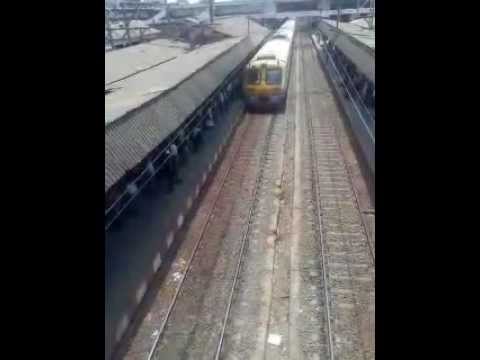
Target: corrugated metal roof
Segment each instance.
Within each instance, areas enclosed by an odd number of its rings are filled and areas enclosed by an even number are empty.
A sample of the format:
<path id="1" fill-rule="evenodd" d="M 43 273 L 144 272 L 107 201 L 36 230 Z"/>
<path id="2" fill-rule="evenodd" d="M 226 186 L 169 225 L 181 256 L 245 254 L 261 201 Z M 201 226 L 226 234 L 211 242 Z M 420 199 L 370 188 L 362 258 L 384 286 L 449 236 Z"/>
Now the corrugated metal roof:
<path id="1" fill-rule="evenodd" d="M 182 81 L 236 44 L 240 42 L 241 38 L 234 38 L 206 45 L 176 58 L 159 66 L 153 68 L 121 81 L 116 82 L 113 87 L 117 89 L 105 97 L 105 120 L 106 126 L 132 111 L 137 109 L 147 102 L 156 98 L 164 92 L 172 88 Z"/>
<path id="2" fill-rule="evenodd" d="M 248 35 L 248 19 L 243 16 L 237 16 L 221 19 L 215 19 L 215 23 L 211 26 L 217 31 L 233 37 L 243 37 Z M 254 21 L 250 20 L 250 29 L 251 33 L 255 33 L 263 28 L 259 24 Z"/>
<path id="3" fill-rule="evenodd" d="M 158 39 L 153 41 L 108 52 L 105 53 L 105 85 L 110 84 L 132 74 L 146 69 L 167 60 L 183 54 L 188 50 L 189 45 L 181 42 L 177 42 L 167 39 Z"/>
<path id="4" fill-rule="evenodd" d="M 112 84 L 118 89 L 105 96 L 105 192 L 127 172 L 134 167 L 169 135 L 219 86 L 226 76 L 238 66 L 241 62 L 268 34 L 268 30 L 256 24 L 250 23 L 251 36 L 231 38 L 215 43 L 203 46 L 189 53 L 182 55 L 171 61 Z M 240 31 L 238 20 L 230 27 L 233 32 Z"/>

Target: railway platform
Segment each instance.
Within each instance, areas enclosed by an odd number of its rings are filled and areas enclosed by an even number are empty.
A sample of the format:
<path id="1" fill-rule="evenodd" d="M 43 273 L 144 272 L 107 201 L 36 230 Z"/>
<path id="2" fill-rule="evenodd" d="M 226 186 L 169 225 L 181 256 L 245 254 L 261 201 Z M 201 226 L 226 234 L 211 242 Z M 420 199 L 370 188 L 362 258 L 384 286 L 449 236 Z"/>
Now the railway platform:
<path id="1" fill-rule="evenodd" d="M 129 172 L 135 169 L 154 151 L 158 151 L 157 147 L 182 126 L 187 118 L 218 91 L 224 81 L 261 42 L 268 35 L 268 30 L 254 23 L 249 26 L 246 19 L 234 19 L 224 20 L 215 25 L 221 30 L 229 29 L 224 40 L 205 45 L 191 51 L 186 51 L 184 44 L 157 40 L 150 43 L 106 53 L 105 102 L 105 192 L 109 191 Z M 138 60 L 138 53 L 143 54 L 143 59 Z M 214 104 L 218 99 L 211 99 Z"/>
<path id="2" fill-rule="evenodd" d="M 375 32 L 368 27 L 368 22 L 362 18 L 352 23 L 339 23 L 337 27 L 335 22 L 329 20 L 319 21 L 317 30 L 311 36 L 318 58 L 328 71 L 330 81 L 339 102 L 349 121 L 362 153 L 371 172 L 375 173 Z"/>
<path id="3" fill-rule="evenodd" d="M 318 23 L 319 30 L 322 34 L 333 42 L 352 62 L 370 81 L 375 82 L 375 31 L 357 23 L 339 23 L 337 28 L 336 22 L 331 20 L 323 20 Z"/>
<path id="4" fill-rule="evenodd" d="M 212 28 L 225 36 L 222 40 L 191 49 L 187 44 L 163 39 L 106 53 L 105 90 L 105 138 L 106 252 L 105 279 L 106 283 L 105 358 L 111 357 L 115 347 L 131 324 L 138 303 L 142 301 L 152 277 L 164 261 L 169 250 L 174 244 L 175 231 L 182 226 L 186 215 L 191 208 L 234 125 L 235 114 L 244 109 L 235 95 L 238 91 L 238 78 L 242 65 L 268 34 L 269 30 L 255 23 L 249 24 L 245 18 L 230 18 L 217 21 Z M 187 171 L 181 170 L 182 183 L 176 184 L 174 194 L 169 194 L 165 187 L 165 167 L 168 157 L 167 150 L 172 143 L 179 145 L 182 167 L 188 165 Z M 204 143 L 199 154 L 195 154 L 188 139 L 194 129 L 201 129 Z"/>

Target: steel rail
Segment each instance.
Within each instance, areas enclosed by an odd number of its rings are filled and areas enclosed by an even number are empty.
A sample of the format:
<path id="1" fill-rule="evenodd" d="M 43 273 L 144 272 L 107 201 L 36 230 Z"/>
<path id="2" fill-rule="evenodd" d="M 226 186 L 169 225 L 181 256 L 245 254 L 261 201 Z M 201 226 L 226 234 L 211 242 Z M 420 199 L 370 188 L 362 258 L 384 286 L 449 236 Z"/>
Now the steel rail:
<path id="1" fill-rule="evenodd" d="M 266 160 L 272 136 L 274 122 L 277 116 L 278 115 L 272 115 L 270 122 L 269 127 L 264 146 L 262 150 L 262 156 L 259 164 L 260 169 L 256 179 L 252 200 L 249 208 L 249 212 L 247 220 L 247 226 L 244 233 L 243 232 L 241 247 L 235 273 L 230 292 L 229 298 L 226 309 L 223 323 L 216 352 L 214 359 L 219 360 L 223 344 L 226 329 L 230 314 L 232 304 L 237 283 L 239 277 L 245 251 L 250 234 L 252 222 L 255 214 L 258 197 L 258 193 L 263 179 L 265 167 L 264 164 Z"/>
<path id="2" fill-rule="evenodd" d="M 187 277 L 187 275 L 190 269 L 200 244 L 203 239 L 207 229 L 211 222 L 213 213 L 216 208 L 216 205 L 224 188 L 230 173 L 234 166 L 235 162 L 236 161 L 232 160 L 220 183 L 220 187 L 214 198 L 213 204 L 207 215 L 207 220 L 203 225 L 197 239 L 192 253 L 189 258 L 186 268 L 179 283 L 176 288 L 173 299 L 168 308 L 167 313 L 162 323 L 158 334 L 157 335 L 151 348 L 147 359 L 152 360 L 155 352 L 162 337 L 171 314 L 174 308 L 179 294 Z M 233 159 L 236 159 L 241 147 L 241 142 L 240 142 L 234 152 Z M 245 135 L 253 122 L 249 122 L 242 133 L 241 138 Z"/>
<path id="3" fill-rule="evenodd" d="M 314 189 L 313 194 L 315 199 L 317 220 L 318 224 L 318 231 L 321 256 L 323 283 L 325 301 L 326 319 L 329 354 L 329 360 L 335 360 L 335 355 L 333 342 L 332 325 L 332 318 L 330 308 L 330 296 L 328 284 L 328 262 L 325 249 L 325 244 L 323 230 L 323 223 L 322 210 L 318 186 L 320 182 L 319 179 L 319 172 L 314 149 L 314 142 L 310 100 L 305 95 L 305 109 L 306 119 L 309 137 L 309 146 L 311 161 L 313 164 L 311 170 L 314 181 L 312 182 L 312 186 Z M 302 70 L 302 74 L 306 74 L 305 67 L 305 63 L 303 46 L 300 45 Z M 306 84 L 304 81 L 304 92 L 306 95 Z"/>

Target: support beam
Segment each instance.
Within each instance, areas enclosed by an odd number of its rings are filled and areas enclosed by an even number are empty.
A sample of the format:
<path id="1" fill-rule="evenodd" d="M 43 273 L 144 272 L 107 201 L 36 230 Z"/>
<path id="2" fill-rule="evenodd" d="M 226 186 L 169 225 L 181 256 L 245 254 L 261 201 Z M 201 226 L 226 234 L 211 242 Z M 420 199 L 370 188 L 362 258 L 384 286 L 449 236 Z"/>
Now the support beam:
<path id="1" fill-rule="evenodd" d="M 209 0 L 209 10 L 210 24 L 213 24 L 214 12 L 214 0 Z"/>
<path id="2" fill-rule="evenodd" d="M 331 8 L 331 1 L 329 0 L 318 0 L 318 9 L 321 10 L 330 10 Z"/>

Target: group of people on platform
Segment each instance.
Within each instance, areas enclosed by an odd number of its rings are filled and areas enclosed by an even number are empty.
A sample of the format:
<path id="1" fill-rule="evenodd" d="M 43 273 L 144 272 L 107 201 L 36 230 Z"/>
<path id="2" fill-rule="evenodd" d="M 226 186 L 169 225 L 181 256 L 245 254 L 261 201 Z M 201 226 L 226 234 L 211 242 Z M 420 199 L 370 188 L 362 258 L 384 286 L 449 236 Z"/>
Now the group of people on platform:
<path id="1" fill-rule="evenodd" d="M 144 160 L 131 169 L 113 186 L 108 189 L 105 195 L 105 207 L 108 213 L 118 217 L 118 211 L 123 211 L 131 200 L 131 198 L 136 196 L 144 185 L 144 181 L 148 181 L 152 178 L 148 175 L 157 176 L 167 180 L 168 192 L 172 192 L 177 184 L 182 182 L 180 175 L 180 164 L 192 154 L 198 152 L 204 142 L 205 132 L 214 128 L 219 115 L 225 112 L 234 92 L 239 89 L 240 79 L 235 80 L 229 83 L 218 95 L 218 101 L 201 113 L 194 115 L 193 119 L 173 133 Z M 161 168 L 159 172 L 155 169 L 154 162 L 160 164 Z M 164 144 L 168 144 L 166 149 Z"/>
<path id="2" fill-rule="evenodd" d="M 203 131 L 213 128 L 215 124 L 212 116 L 208 116 L 205 122 L 194 125 L 189 131 L 187 135 L 182 128 L 176 135 L 176 139 L 171 143 L 166 152 L 166 168 L 168 179 L 168 188 L 171 193 L 176 185 L 182 181 L 179 175 L 180 157 L 183 156 L 187 157 L 190 152 L 197 152 L 199 149 L 203 141 Z"/>

